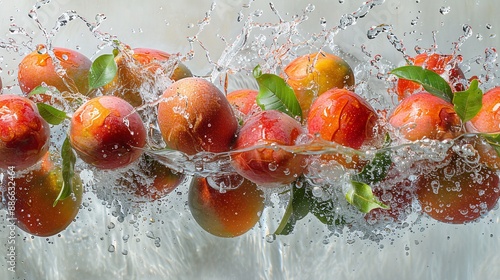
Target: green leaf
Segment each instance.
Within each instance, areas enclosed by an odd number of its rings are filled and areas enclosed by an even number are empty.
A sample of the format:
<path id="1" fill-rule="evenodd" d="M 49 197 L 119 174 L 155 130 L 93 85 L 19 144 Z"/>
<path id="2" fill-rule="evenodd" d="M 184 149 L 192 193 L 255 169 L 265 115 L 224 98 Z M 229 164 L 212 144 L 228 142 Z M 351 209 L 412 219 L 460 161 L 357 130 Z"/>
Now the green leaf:
<path id="1" fill-rule="evenodd" d="M 392 163 L 390 152 L 382 149 L 381 151 L 376 153 L 373 159 L 365 166 L 361 172 L 354 176 L 354 180 L 368 184 L 373 184 L 381 181 L 386 177 L 390 167 Z M 392 141 L 387 133 L 386 137 L 384 147 L 388 147 Z"/>
<path id="2" fill-rule="evenodd" d="M 430 70 L 422 68 L 421 66 L 408 65 L 397 68 L 391 71 L 391 74 L 396 75 L 397 77 L 412 81 L 421 84 L 427 92 L 428 92 L 451 103 L 453 98 L 453 93 L 451 88 L 449 84 L 438 74 Z"/>
<path id="3" fill-rule="evenodd" d="M 64 121 L 67 117 L 67 115 L 65 112 L 55 108 L 50 105 L 43 103 L 36 103 L 37 107 L 40 114 L 48 123 L 54 125 L 58 125 Z"/>
<path id="4" fill-rule="evenodd" d="M 71 146 L 69 139 L 67 136 L 61 148 L 62 168 L 63 185 L 58 196 L 54 202 L 52 206 L 56 206 L 58 202 L 65 199 L 70 196 L 73 191 L 73 179 L 75 174 L 74 172 L 74 168 L 76 161 L 76 155 Z"/>
<path id="5" fill-rule="evenodd" d="M 259 93 L 256 99 L 258 105 L 264 110 L 277 110 L 285 113 L 294 118 L 299 116 L 302 120 L 302 110 L 293 90 L 281 77 L 273 74 L 264 74 L 263 75 L 259 64 L 253 69 L 253 74 L 259 85 Z"/>
<path id="6" fill-rule="evenodd" d="M 107 84 L 113 80 L 117 73 L 118 69 L 117 65 L 114 59 L 114 54 L 103 54 L 95 59 L 91 66 L 89 74 L 89 87 L 92 89 L 96 89 Z"/>
<path id="7" fill-rule="evenodd" d="M 378 208 L 389 209 L 389 207 L 378 200 L 374 195 L 370 186 L 364 183 L 352 180 L 351 183 L 351 189 L 347 192 L 346 197 L 347 201 L 352 205 L 359 209 L 362 213 L 367 213 L 374 209 Z"/>
<path id="8" fill-rule="evenodd" d="M 478 88 L 478 80 L 473 80 L 467 90 L 454 93 L 453 102 L 455 111 L 459 116 L 463 122 L 466 122 L 473 118 L 480 110 L 482 106 L 482 102 L 483 94 L 482 90 Z"/>
<path id="9" fill-rule="evenodd" d="M 309 201 L 306 195 L 306 185 L 299 188 L 294 183 L 290 191 L 290 200 L 284 215 L 279 225 L 274 234 L 277 235 L 286 235 L 290 234 L 293 230 L 296 222 L 305 217 L 309 212 Z"/>
<path id="10" fill-rule="evenodd" d="M 39 94 L 43 94 L 45 93 L 50 89 L 48 88 L 40 85 L 36 87 L 28 94 L 28 98 L 29 97 Z"/>
<path id="11" fill-rule="evenodd" d="M 493 147 L 499 156 L 500 156 L 500 133 L 496 134 L 490 134 L 484 133 L 480 135 L 485 138 L 488 143 Z"/>

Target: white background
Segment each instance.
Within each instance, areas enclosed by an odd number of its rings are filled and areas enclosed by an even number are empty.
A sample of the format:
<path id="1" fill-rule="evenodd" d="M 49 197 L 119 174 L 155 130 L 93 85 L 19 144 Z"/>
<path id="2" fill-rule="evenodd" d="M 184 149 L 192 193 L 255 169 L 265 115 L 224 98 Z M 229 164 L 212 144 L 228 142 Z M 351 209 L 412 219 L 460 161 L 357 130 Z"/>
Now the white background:
<path id="1" fill-rule="evenodd" d="M 46 238 L 33 238 L 19 231 L 16 273 L 7 272 L 7 264 L 0 259 L 0 279 L 298 279 L 497 279 L 500 274 L 500 240 L 500 224 L 498 213 L 493 212 L 479 223 L 458 226 L 438 224 L 426 219 L 383 240 L 380 244 L 357 240 L 353 243 L 345 236 L 324 238 L 329 233 L 315 222 L 300 224 L 294 234 L 268 244 L 264 238 L 277 223 L 270 213 L 265 215 L 262 227 L 257 227 L 243 237 L 232 239 L 220 239 L 204 233 L 194 222 L 184 204 L 185 190 L 182 196 L 173 195 L 160 203 L 150 205 L 143 209 L 142 217 L 156 221 L 152 224 L 142 220 L 132 223 L 129 215 L 122 224 L 112 215 L 113 209 L 107 209 L 92 193 L 87 193 L 85 200 L 90 206 L 83 208 L 75 223 L 59 237 Z M 366 31 L 374 25 L 391 24 L 394 32 L 405 44 L 408 54 L 415 55 L 414 46 L 428 48 L 434 43 L 432 31 L 436 31 L 436 42 L 441 52 L 450 52 L 458 38 L 463 35 L 462 24 L 469 24 L 473 29 L 474 35 L 465 42 L 460 51 L 466 61 L 472 61 L 478 56 L 483 56 L 486 47 L 499 47 L 500 36 L 491 36 L 500 30 L 500 22 L 495 0 L 474 0 L 454 1 L 436 0 L 404 1 L 388 0 L 382 5 L 376 7 L 355 25 L 339 33 L 334 42 L 343 50 L 359 60 L 367 59 L 360 50 L 363 44 L 372 55 L 379 54 L 390 63 L 399 64 L 404 59 L 389 43 L 384 34 L 372 40 L 366 39 Z M 75 10 L 91 22 L 99 12 L 108 16 L 99 30 L 113 34 L 133 47 L 148 47 L 184 54 L 191 49 L 186 38 L 198 32 L 197 23 L 210 8 L 210 2 L 199 0 L 171 1 L 117 1 L 86 1 L 55 0 L 38 10 L 41 23 L 50 29 L 61 14 L 68 10 Z M 21 47 L 18 53 L 0 48 L 0 75 L 4 81 L 4 92 L 18 92 L 16 85 L 16 67 L 23 55 L 36 44 L 45 42 L 41 33 L 27 14 L 36 1 L 0 0 L 0 42 L 12 37 L 18 44 L 27 43 L 27 48 Z M 218 35 L 232 41 L 241 31 L 241 24 L 237 23 L 238 12 L 250 1 L 218 1 L 212 14 L 212 21 L 199 36 L 215 61 L 222 51 L 224 45 Z M 324 0 L 314 2 L 315 10 L 309 14 L 310 18 L 301 28 L 305 34 L 320 31 L 319 18 L 324 17 L 329 27 L 337 25 L 341 15 L 355 11 L 363 1 L 346 0 L 342 3 Z M 75 20 L 67 25 L 54 39 L 54 45 L 76 48 L 93 59 L 98 52 L 99 41 L 90 35 L 81 21 Z M 301 14 L 309 2 L 296 0 L 277 0 L 273 2 L 283 19 L 288 20 L 295 14 Z M 204 75 L 212 70 L 203 51 L 196 45 L 195 59 L 186 62 L 196 75 Z M 277 18 L 270 10 L 268 1 L 256 0 L 246 12 L 261 9 L 263 14 L 260 20 L 276 22 Z M 33 39 L 30 43 L 25 36 L 9 34 L 9 27 L 12 23 L 24 28 Z M 8 234 L 8 229 L 0 226 L 0 244 Z M 473 72 L 482 73 L 482 65 L 472 63 Z M 450 7 L 450 12 L 444 15 L 439 12 L 440 7 Z M 155 247 L 153 236 L 161 238 L 160 247 Z M 4 222 L 5 213 L 1 211 L 0 218 Z M 110 245 L 115 247 L 114 252 L 108 252 Z M 131 236 L 126 243 L 122 237 Z"/>

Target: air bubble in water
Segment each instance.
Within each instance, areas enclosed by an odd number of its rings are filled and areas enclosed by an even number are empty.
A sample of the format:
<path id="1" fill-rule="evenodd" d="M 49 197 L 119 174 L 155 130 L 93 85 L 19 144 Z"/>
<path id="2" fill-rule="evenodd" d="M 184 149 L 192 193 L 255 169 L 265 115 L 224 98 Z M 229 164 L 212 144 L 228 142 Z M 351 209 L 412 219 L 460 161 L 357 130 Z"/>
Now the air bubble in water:
<path id="1" fill-rule="evenodd" d="M 443 15 L 444 15 L 448 14 L 451 10 L 452 9 L 448 6 L 444 7 L 446 6 L 444 6 L 440 8 L 439 12 Z"/>
<path id="2" fill-rule="evenodd" d="M 273 243 L 276 239 L 276 235 L 274 234 L 268 234 L 267 236 L 266 234 L 265 240 L 269 243 Z"/>
<path id="3" fill-rule="evenodd" d="M 110 245 L 108 248 L 108 252 L 112 253 L 115 252 L 115 246 L 114 245 Z"/>
<path id="4" fill-rule="evenodd" d="M 306 8 L 305 9 L 306 12 L 313 12 L 315 9 L 315 5 L 311 4 L 308 4 Z"/>
<path id="5" fill-rule="evenodd" d="M 258 17 L 262 16 L 263 12 L 263 11 L 259 9 L 259 10 L 254 11 L 253 15 L 256 17 Z"/>

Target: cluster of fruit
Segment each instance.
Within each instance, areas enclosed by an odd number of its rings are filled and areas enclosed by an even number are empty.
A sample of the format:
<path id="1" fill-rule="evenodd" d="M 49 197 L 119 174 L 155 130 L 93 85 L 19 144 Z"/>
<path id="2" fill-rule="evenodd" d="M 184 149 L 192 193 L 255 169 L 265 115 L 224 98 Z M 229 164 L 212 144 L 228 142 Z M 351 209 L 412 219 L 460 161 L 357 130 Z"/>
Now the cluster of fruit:
<path id="1" fill-rule="evenodd" d="M 74 167 L 78 158 L 96 170 L 125 169 L 134 162 L 149 177 L 117 178 L 118 182 L 132 190 L 132 194 L 151 200 L 161 199 L 182 183 L 186 175 L 162 164 L 150 151 L 157 148 L 148 131 L 159 129 L 165 147 L 191 156 L 203 152 L 229 154 L 233 173 L 229 175 L 204 177 L 195 175 L 190 184 L 188 203 L 194 218 L 203 229 L 217 236 L 230 237 L 241 235 L 256 225 L 264 208 L 264 189 L 286 188 L 290 193 L 290 205 L 277 233 L 282 235 L 307 213 L 312 213 L 325 223 L 340 222 L 332 220 L 320 200 L 309 189 L 314 182 L 309 173 L 311 162 L 329 165 L 333 162 L 352 175 L 351 186 L 346 195 L 347 201 L 364 213 L 368 222 L 389 218 L 396 221 L 402 221 L 416 199 L 428 215 L 442 222 L 461 223 L 475 220 L 495 206 L 500 194 L 497 171 L 500 161 L 496 152 L 500 113 L 496 105 L 500 96 L 500 88 L 491 89 L 483 96 L 475 81 L 467 82 L 454 57 L 436 54 L 420 54 L 407 66 L 392 71 L 399 77 L 395 90 L 402 101 L 391 112 L 377 111 L 355 91 L 355 78 L 352 69 L 342 58 L 322 51 L 302 56 L 290 62 L 280 75 L 266 74 L 257 66 L 253 73 L 260 90 L 242 89 L 226 94 L 206 79 L 193 76 L 187 67 L 167 53 L 150 49 L 131 49 L 120 44 L 113 54 L 100 56 L 93 62 L 76 51 L 60 48 L 49 50 L 41 46 L 22 60 L 18 69 L 18 81 L 23 95 L 0 94 L 0 169 L 5 170 L 0 187 L 7 209 L 16 220 L 18 227 L 33 235 L 49 236 L 64 230 L 76 217 L 82 198 L 82 183 Z M 401 170 L 392 159 L 390 143 L 413 143 L 435 141 L 457 141 L 440 161 L 412 161 L 411 170 L 426 170 L 410 178 L 409 174 L 395 176 Z M 67 137 L 59 144 L 51 146 L 51 126 L 67 125 Z M 167 81 L 163 89 L 147 85 L 159 77 Z M 330 143 L 344 148 L 346 152 L 325 152 Z M 143 121 L 153 111 L 155 122 L 146 126 Z M 336 188 L 335 181 L 326 183 Z M 392 182 L 390 187 L 379 182 Z"/>

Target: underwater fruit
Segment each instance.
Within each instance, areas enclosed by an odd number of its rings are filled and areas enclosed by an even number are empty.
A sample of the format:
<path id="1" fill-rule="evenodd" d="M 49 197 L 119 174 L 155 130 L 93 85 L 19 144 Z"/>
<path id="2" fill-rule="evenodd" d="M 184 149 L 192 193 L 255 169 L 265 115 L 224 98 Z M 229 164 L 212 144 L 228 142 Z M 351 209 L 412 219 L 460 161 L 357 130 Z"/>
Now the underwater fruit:
<path id="1" fill-rule="evenodd" d="M 118 178 L 119 184 L 125 186 L 127 190 L 131 192 L 136 197 L 136 201 L 143 202 L 150 202 L 155 201 L 164 197 L 167 195 L 180 185 L 186 178 L 185 174 L 175 172 L 152 157 L 146 154 L 143 154 L 138 165 L 140 171 L 136 172 L 134 171 L 125 173 L 122 177 Z"/>
<path id="2" fill-rule="evenodd" d="M 257 188 L 255 184 L 245 179 L 238 188 L 229 190 L 223 192 L 210 186 L 207 178 L 201 177 L 194 177 L 190 186 L 188 197 L 188 204 L 195 221 L 206 231 L 216 236 L 223 237 L 234 237 L 242 235 L 254 227 L 259 220 L 264 208 L 264 201 L 263 192 Z"/>
<path id="3" fill-rule="evenodd" d="M 59 201 L 54 206 L 54 201 L 57 199 L 63 185 L 62 173 L 60 164 L 56 162 L 56 158 L 48 152 L 46 153 L 39 166 L 32 170 L 26 171 L 12 179 L 8 176 L 3 176 L 1 183 L 7 190 L 4 195 L 6 200 L 7 205 L 13 205 L 14 217 L 16 220 L 17 227 L 32 235 L 46 237 L 54 235 L 64 230 L 72 223 L 79 211 L 82 200 L 83 190 L 82 183 L 78 174 L 73 177 L 73 185 L 72 194 L 68 197 Z"/>
<path id="4" fill-rule="evenodd" d="M 447 223 L 460 224 L 473 221 L 488 213 L 496 205 L 500 195 L 499 178 L 495 171 L 485 166 L 479 164 L 471 165 L 461 158 L 456 157 L 451 160 L 449 164 L 428 173 L 420 174 L 415 182 L 416 188 L 416 194 L 424 213 L 436 220 Z"/>

